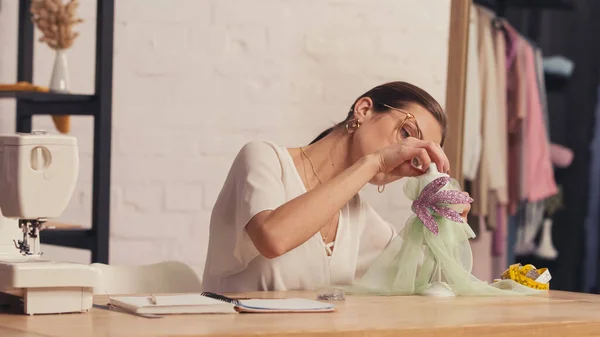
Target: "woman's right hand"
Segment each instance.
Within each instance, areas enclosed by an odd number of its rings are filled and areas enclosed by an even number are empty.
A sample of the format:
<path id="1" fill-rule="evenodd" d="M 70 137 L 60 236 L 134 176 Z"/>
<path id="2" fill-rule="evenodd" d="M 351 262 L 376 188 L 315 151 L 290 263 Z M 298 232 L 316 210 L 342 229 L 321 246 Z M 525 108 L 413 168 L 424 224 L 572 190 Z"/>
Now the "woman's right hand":
<path id="1" fill-rule="evenodd" d="M 425 141 L 410 137 L 401 142 L 382 149 L 374 153 L 379 163 L 379 173 L 383 173 L 385 177 L 377 178 L 377 180 L 386 180 L 374 182 L 378 184 L 385 184 L 404 177 L 417 176 L 425 173 L 431 163 L 434 162 L 440 172 L 448 173 L 450 168 L 449 160 L 440 146 L 432 142 Z M 418 161 L 417 168 L 413 163 L 414 158 Z"/>

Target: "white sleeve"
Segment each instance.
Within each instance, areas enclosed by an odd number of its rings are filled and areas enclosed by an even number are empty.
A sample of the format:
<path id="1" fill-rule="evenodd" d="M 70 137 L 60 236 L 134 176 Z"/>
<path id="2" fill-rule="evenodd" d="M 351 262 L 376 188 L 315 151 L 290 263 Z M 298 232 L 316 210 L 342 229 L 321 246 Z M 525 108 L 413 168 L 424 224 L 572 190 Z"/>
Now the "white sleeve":
<path id="1" fill-rule="evenodd" d="M 396 230 L 386 221 L 365 201 L 361 199 L 361 207 L 365 217 L 364 229 L 363 230 L 360 239 L 356 273 L 355 274 L 356 279 L 360 278 L 367 270 L 371 264 L 383 251 L 397 234 Z"/>
<path id="2" fill-rule="evenodd" d="M 235 239 L 234 256 L 245 268 L 259 253 L 245 230 L 246 224 L 257 214 L 266 210 L 274 210 L 285 202 L 285 192 L 282 180 L 282 168 L 278 155 L 271 145 L 265 142 L 252 142 L 244 146 L 235 159 L 228 178 L 233 180 L 233 191 L 229 205 L 234 206 L 230 211 L 234 212 Z"/>

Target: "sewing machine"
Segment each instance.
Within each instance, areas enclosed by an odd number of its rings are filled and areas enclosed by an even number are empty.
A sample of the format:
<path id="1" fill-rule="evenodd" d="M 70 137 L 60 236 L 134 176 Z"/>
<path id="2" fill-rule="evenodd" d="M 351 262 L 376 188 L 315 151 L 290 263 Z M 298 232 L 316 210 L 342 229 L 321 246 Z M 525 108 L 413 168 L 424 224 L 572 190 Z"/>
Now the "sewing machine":
<path id="1" fill-rule="evenodd" d="M 73 136 L 53 135 L 43 131 L 35 131 L 29 134 L 0 135 L 0 293 L 5 298 L 17 299 L 22 306 L 23 312 L 30 315 L 77 312 L 87 312 L 92 306 L 93 288 L 97 279 L 96 271 L 88 265 L 52 261 L 43 259 L 40 249 L 40 236 L 47 219 L 59 217 L 69 203 L 78 178 L 79 162 L 77 140 Z"/>

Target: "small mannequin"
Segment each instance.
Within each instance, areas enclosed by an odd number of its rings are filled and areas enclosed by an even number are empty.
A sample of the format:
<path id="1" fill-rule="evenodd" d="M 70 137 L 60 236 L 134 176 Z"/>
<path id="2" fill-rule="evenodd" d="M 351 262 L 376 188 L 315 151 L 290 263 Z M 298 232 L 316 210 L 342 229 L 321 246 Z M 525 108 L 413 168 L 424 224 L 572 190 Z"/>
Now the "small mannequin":
<path id="1" fill-rule="evenodd" d="M 435 164 L 431 164 L 426 173 L 417 177 L 407 179 L 404 188 L 404 193 L 413 203 L 411 208 L 414 214 L 406 223 L 404 227 L 372 264 L 365 274 L 350 287 L 343 288 L 348 293 L 356 294 L 363 293 L 379 295 L 416 295 L 438 297 L 471 296 L 511 296 L 539 294 L 539 290 L 522 286 L 511 280 L 503 280 L 492 285 L 478 279 L 471 274 L 473 258 L 469 240 L 475 237 L 475 233 L 462 217 L 461 213 L 472 199 L 462 192 L 458 183 L 446 174 L 438 172 Z"/>
<path id="2" fill-rule="evenodd" d="M 455 297 L 456 295 L 447 283 L 442 281 L 442 271 L 438 261 L 436 261 L 436 271 L 433 273 L 430 285 L 420 293 L 420 295 L 434 297 Z M 425 186 L 440 177 L 449 177 L 449 175 L 439 172 L 435 163 L 431 163 L 427 171 L 427 173 L 419 177 L 422 185 L 421 190 L 425 189 Z M 448 207 L 460 212 L 467 206 L 463 204 L 456 204 L 454 205 L 448 205 Z M 442 191 L 449 188 L 446 186 L 441 189 Z"/>

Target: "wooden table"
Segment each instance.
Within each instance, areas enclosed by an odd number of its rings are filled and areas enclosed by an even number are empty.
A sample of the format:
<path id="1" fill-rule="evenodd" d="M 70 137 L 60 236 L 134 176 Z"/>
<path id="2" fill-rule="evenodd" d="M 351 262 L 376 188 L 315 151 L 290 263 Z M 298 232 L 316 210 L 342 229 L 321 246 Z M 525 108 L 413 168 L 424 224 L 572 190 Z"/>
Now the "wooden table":
<path id="1" fill-rule="evenodd" d="M 338 303 L 336 312 L 331 313 L 183 315 L 152 319 L 96 308 L 87 313 L 39 316 L 0 314 L 0 336 L 5 337 L 88 337 L 125 336 L 129 337 L 148 336 L 249 336 L 253 335 L 302 336 L 444 336 L 505 336 L 511 334 L 518 336 L 588 336 L 600 334 L 600 296 L 553 291 L 546 297 L 462 298 L 441 299 L 422 297 L 377 297 L 347 296 L 346 301 Z M 287 293 L 249 293 L 242 296 L 267 298 L 284 297 L 301 297 L 314 298 L 315 294 L 310 292 L 291 292 Z M 96 304 L 105 305 L 108 299 L 105 295 L 95 298 Z"/>

